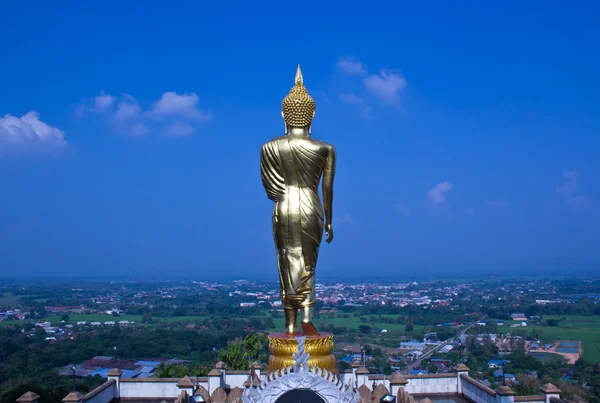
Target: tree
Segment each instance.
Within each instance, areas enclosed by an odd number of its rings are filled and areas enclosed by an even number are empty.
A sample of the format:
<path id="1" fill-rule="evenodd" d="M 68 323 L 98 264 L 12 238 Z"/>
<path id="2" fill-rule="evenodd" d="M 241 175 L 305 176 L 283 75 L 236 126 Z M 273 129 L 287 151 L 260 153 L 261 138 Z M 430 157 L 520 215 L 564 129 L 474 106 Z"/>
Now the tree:
<path id="1" fill-rule="evenodd" d="M 494 334 L 498 333 L 498 326 L 496 322 L 496 321 L 489 319 L 485 321 L 485 329 L 486 333 L 490 334 Z"/>
<path id="2" fill-rule="evenodd" d="M 156 376 L 162 378 L 181 378 L 187 376 L 204 376 L 208 374 L 208 365 L 202 365 L 198 363 L 190 364 L 167 364 L 161 363 L 157 368 L 156 372 Z"/>
<path id="3" fill-rule="evenodd" d="M 337 360 L 336 363 L 337 369 L 339 373 L 343 372 L 343 371 L 351 368 L 351 366 L 348 362 L 341 360 Z"/>
<path id="4" fill-rule="evenodd" d="M 64 312 L 61 316 L 61 321 L 65 321 L 65 322 L 69 321 L 69 315 L 65 313 Z"/>
<path id="5" fill-rule="evenodd" d="M 428 369 L 429 373 L 434 374 L 436 374 L 438 371 L 438 367 L 432 364 L 428 367 Z"/>
<path id="6" fill-rule="evenodd" d="M 149 312 L 147 311 L 143 313 L 142 318 L 142 323 L 148 324 L 152 323 L 152 314 Z"/>
<path id="7" fill-rule="evenodd" d="M 227 348 L 219 352 L 219 358 L 226 363 L 230 370 L 248 370 L 252 361 L 266 361 L 266 336 L 263 334 L 250 333 L 243 339 L 237 338 L 228 342 Z"/>
<path id="8" fill-rule="evenodd" d="M 600 376 L 596 376 L 589 384 L 588 397 L 588 401 L 591 403 L 600 403 Z"/>
<path id="9" fill-rule="evenodd" d="M 535 395 L 539 393 L 540 382 L 535 378 L 525 375 L 517 374 L 516 378 L 516 382 L 512 385 L 514 391 L 519 395 Z"/>
<path id="10" fill-rule="evenodd" d="M 405 331 L 408 332 L 412 332 L 414 330 L 414 326 L 412 322 L 407 322 L 405 327 Z"/>

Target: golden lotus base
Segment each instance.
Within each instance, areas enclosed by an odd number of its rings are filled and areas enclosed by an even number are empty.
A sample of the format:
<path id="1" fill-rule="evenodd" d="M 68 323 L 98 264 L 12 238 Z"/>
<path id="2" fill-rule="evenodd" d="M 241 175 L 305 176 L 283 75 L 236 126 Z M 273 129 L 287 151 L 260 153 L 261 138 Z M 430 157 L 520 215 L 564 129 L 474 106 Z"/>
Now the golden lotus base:
<path id="1" fill-rule="evenodd" d="M 337 374 L 336 360 L 332 353 L 334 348 L 333 337 L 332 333 L 323 332 L 315 336 L 306 336 L 305 343 L 305 350 L 310 356 L 308 363 L 310 367 L 315 366 Z M 269 371 L 273 372 L 293 365 L 295 363 L 291 355 L 297 351 L 298 344 L 294 337 L 305 335 L 302 333 L 290 334 L 281 332 L 268 335 L 270 355 L 268 365 Z"/>

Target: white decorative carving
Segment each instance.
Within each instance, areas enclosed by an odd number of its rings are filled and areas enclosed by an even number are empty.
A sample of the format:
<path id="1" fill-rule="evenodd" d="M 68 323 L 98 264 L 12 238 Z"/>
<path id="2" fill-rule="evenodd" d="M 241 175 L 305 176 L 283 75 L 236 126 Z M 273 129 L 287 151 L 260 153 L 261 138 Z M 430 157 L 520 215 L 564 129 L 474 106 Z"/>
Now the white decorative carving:
<path id="1" fill-rule="evenodd" d="M 307 389 L 319 394 L 326 402 L 358 403 L 360 397 L 349 384 L 343 384 L 336 375 L 324 369 L 316 367 L 308 368 L 308 362 L 310 355 L 304 350 L 305 340 L 305 336 L 296 338 L 298 345 L 298 351 L 292 355 L 294 361 L 294 365 L 278 371 L 269 374 L 266 382 L 262 382 L 259 386 L 247 388 L 242 397 L 243 403 L 274 403 L 277 399 L 290 390 L 299 389 Z"/>

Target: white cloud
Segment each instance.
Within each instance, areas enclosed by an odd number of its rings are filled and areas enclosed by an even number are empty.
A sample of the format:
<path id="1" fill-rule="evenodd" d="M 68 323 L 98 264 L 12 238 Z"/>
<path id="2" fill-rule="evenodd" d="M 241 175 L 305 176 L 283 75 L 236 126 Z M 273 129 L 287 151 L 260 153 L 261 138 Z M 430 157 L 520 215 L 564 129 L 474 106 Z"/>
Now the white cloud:
<path id="1" fill-rule="evenodd" d="M 114 103 L 116 99 L 114 96 L 106 94 L 105 94 L 103 90 L 100 95 L 96 96 L 94 99 L 94 111 L 98 113 L 101 113 L 106 111 L 111 108 Z"/>
<path id="2" fill-rule="evenodd" d="M 363 99 L 351 93 L 340 93 L 339 96 L 340 100 L 344 103 L 357 105 L 365 103 Z"/>
<path id="3" fill-rule="evenodd" d="M 365 104 L 364 99 L 351 93 L 340 93 L 339 96 L 340 100 L 344 103 L 354 105 L 358 105 L 362 106 L 360 115 L 365 119 L 372 119 L 372 111 L 370 106 Z"/>
<path id="4" fill-rule="evenodd" d="M 405 216 L 406 217 L 410 215 L 410 209 L 406 206 L 404 202 L 400 202 L 396 204 L 396 206 L 401 215 Z"/>
<path id="5" fill-rule="evenodd" d="M 362 80 L 366 89 L 383 103 L 393 105 L 398 105 L 399 101 L 399 92 L 405 88 L 407 84 L 405 79 L 398 73 L 387 70 L 383 70 L 376 74 L 372 74 Z"/>
<path id="6" fill-rule="evenodd" d="M 76 115 L 81 118 L 85 116 L 86 112 L 90 112 L 107 117 L 115 131 L 136 136 L 141 136 L 152 132 L 159 133 L 165 133 L 171 136 L 188 136 L 194 132 L 194 125 L 201 121 L 206 121 L 212 119 L 212 113 L 210 109 L 204 113 L 198 109 L 199 99 L 198 95 L 194 93 L 189 93 L 178 94 L 174 92 L 165 92 L 158 100 L 153 103 L 151 108 L 145 111 L 136 98 L 128 94 L 124 94 L 118 97 L 103 93 L 87 100 L 76 108 Z"/>
<path id="7" fill-rule="evenodd" d="M 193 93 L 188 94 L 186 93 L 180 95 L 174 92 L 165 92 L 159 100 L 155 102 L 152 109 L 147 112 L 148 116 L 156 118 L 171 117 L 181 117 L 190 119 L 205 120 L 211 119 L 212 115 L 211 111 L 203 112 L 198 109 L 199 98 L 197 94 Z"/>
<path id="8" fill-rule="evenodd" d="M 140 116 L 142 109 L 137 100 L 133 97 L 125 94 L 122 99 L 117 106 L 117 110 L 114 116 L 115 119 L 120 120 L 127 120 L 136 119 Z"/>
<path id="9" fill-rule="evenodd" d="M 447 203 L 447 193 L 453 189 L 453 185 L 446 181 L 441 183 L 440 183 L 435 186 L 427 192 L 427 197 L 430 203 L 436 205 L 442 205 Z"/>
<path id="10" fill-rule="evenodd" d="M 359 75 L 363 75 L 367 73 L 367 71 L 363 65 L 358 59 L 350 57 L 341 57 L 336 64 L 336 67 L 343 72 L 348 75 L 352 75 L 354 76 Z"/>
<path id="11" fill-rule="evenodd" d="M 578 194 L 578 190 L 579 172 L 576 170 L 567 170 L 563 172 L 564 184 L 557 186 L 556 190 L 558 192 L 565 204 L 575 207 L 583 207 L 587 205 L 589 201 L 586 197 Z"/>
<path id="12" fill-rule="evenodd" d="M 188 124 L 177 121 L 167 126 L 165 130 L 168 135 L 173 136 L 188 136 L 192 134 L 193 132 L 193 128 Z"/>
<path id="13" fill-rule="evenodd" d="M 138 122 L 134 124 L 128 129 L 127 129 L 131 135 L 136 136 L 142 136 L 150 133 L 150 130 L 144 123 Z"/>
<path id="14" fill-rule="evenodd" d="M 37 112 L 32 111 L 19 118 L 8 114 L 0 119 L 0 156 L 9 154 L 32 153 L 42 153 L 54 155 L 60 155 L 67 147 L 67 143 L 64 138 L 64 132 L 41 121 Z"/>

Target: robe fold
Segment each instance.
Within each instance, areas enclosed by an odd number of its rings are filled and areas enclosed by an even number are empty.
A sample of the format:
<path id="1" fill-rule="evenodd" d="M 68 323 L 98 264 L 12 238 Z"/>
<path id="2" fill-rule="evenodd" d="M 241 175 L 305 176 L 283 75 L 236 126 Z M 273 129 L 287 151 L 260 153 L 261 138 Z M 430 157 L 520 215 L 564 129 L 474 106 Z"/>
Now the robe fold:
<path id="1" fill-rule="evenodd" d="M 269 198 L 275 202 L 272 219 L 273 233 L 277 254 L 280 280 L 282 303 L 284 308 L 311 306 L 315 304 L 315 269 L 324 228 L 323 210 L 318 192 L 318 187 L 324 168 L 326 158 L 318 141 L 305 137 L 283 136 L 264 144 L 261 151 L 261 173 L 263 184 Z M 299 296 L 304 298 L 298 303 Z"/>

